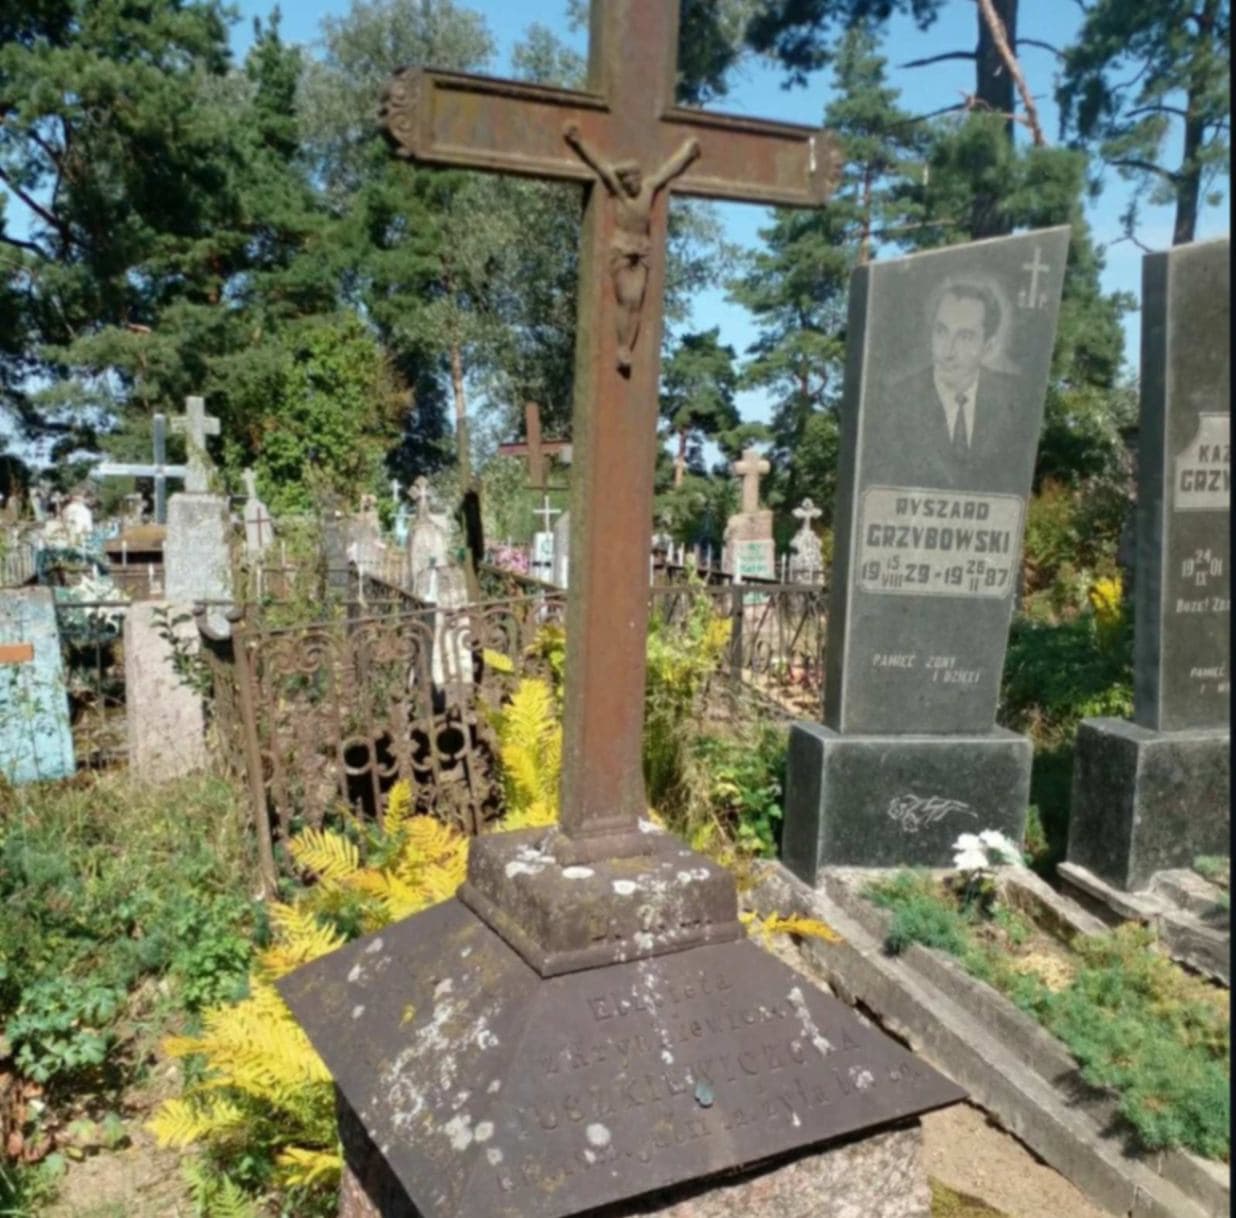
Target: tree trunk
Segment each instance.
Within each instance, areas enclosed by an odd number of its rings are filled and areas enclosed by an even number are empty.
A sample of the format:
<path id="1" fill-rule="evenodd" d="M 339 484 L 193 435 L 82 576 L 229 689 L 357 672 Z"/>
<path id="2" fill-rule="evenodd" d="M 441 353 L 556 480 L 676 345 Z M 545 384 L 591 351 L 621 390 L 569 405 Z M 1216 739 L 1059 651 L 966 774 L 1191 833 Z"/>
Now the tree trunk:
<path id="1" fill-rule="evenodd" d="M 470 463 L 468 418 L 461 348 L 457 340 L 452 340 L 450 350 L 451 374 L 455 411 L 455 423 L 457 446 L 457 456 L 461 486 L 466 487 L 470 479 Z"/>
<path id="2" fill-rule="evenodd" d="M 674 463 L 674 476 L 673 485 L 676 490 L 681 486 L 684 478 L 687 458 L 687 428 L 680 428 L 678 432 L 678 448 Z"/>
<path id="3" fill-rule="evenodd" d="M 1004 125 L 1006 139 L 1012 146 L 1014 134 L 1015 83 L 1007 68 L 980 9 L 975 5 L 978 26 L 978 39 L 976 51 L 976 99 L 983 108 L 1007 116 Z M 974 240 L 1009 234 L 1013 226 L 1000 209 L 998 196 L 989 191 L 979 191 L 972 200 L 970 234 Z M 1018 0 L 994 0 L 995 9 L 1005 27 L 1010 47 L 1016 53 Z"/>
<path id="4" fill-rule="evenodd" d="M 1197 159 L 1205 137 L 1205 125 L 1198 115 L 1200 104 L 1196 96 L 1198 85 L 1194 79 L 1190 84 L 1187 96 L 1183 154 L 1176 180 L 1177 205 L 1172 245 L 1188 244 L 1195 239 L 1201 192 L 1201 167 Z M 1205 43 L 1214 38 L 1214 27 L 1220 0 L 1206 0 L 1198 17 L 1198 42 Z M 1197 54 L 1200 58 L 1207 52 L 1199 47 Z"/>

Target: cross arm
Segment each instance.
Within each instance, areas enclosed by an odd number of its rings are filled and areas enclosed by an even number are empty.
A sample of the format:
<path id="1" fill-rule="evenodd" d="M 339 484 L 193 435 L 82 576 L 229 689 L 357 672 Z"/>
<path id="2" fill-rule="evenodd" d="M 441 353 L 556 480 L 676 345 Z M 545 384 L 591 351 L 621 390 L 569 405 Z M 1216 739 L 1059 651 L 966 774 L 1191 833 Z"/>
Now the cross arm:
<path id="1" fill-rule="evenodd" d="M 378 122 L 398 156 L 420 162 L 488 170 L 531 177 L 587 182 L 593 180 L 593 172 L 570 148 L 562 136 L 564 123 L 575 122 L 584 138 L 595 144 L 603 131 L 608 112 L 603 97 L 554 87 L 444 71 L 404 68 L 395 72 L 383 90 Z"/>
<path id="2" fill-rule="evenodd" d="M 183 478 L 187 467 L 180 465 L 158 465 L 131 463 L 104 462 L 96 466 L 92 471 L 92 475 L 98 477 L 117 476 Z"/>

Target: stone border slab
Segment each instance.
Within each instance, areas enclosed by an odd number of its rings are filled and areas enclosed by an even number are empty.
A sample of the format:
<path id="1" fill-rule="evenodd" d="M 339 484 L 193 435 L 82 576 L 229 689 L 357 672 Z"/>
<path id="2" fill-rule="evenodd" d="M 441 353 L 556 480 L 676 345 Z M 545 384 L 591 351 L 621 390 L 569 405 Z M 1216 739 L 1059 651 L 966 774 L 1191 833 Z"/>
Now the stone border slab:
<path id="1" fill-rule="evenodd" d="M 853 877 L 875 878 L 876 872 L 827 873 L 824 890 L 811 890 L 779 864 L 764 864 L 749 900 L 760 913 L 803 914 L 823 920 L 842 936 L 840 944 L 808 939 L 801 947 L 805 963 L 821 972 L 837 994 L 875 1014 L 884 1027 L 970 1092 L 971 1100 L 1102 1207 L 1132 1218 L 1218 1218 L 1229 1214 L 1230 1186 L 1226 1171 L 1182 1151 L 1150 1155 L 1128 1151 L 1111 1127 L 1112 1098 L 1081 1082 L 1074 1059 L 1049 1034 L 990 987 L 976 981 L 943 956 L 916 945 L 897 958 L 883 952 L 882 912 L 854 895 Z"/>
<path id="2" fill-rule="evenodd" d="M 1118 920 L 1134 920 L 1152 927 L 1173 959 L 1229 987 L 1231 974 L 1230 919 L 1224 918 L 1223 924 L 1212 924 L 1199 915 L 1199 907 L 1205 900 L 1207 888 L 1212 895 L 1211 908 L 1219 908 L 1219 889 L 1191 872 L 1175 869 L 1158 873 L 1147 889 L 1129 892 L 1111 886 L 1088 869 L 1077 864 L 1065 862 L 1058 865 L 1057 872 L 1068 888 L 1098 911 L 1108 910 Z"/>

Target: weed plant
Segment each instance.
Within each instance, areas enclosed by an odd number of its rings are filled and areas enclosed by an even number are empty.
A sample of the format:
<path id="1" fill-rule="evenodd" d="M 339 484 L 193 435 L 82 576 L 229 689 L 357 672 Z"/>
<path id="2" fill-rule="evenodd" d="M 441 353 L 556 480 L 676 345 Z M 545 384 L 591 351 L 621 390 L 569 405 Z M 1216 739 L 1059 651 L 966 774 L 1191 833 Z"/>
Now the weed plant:
<path id="1" fill-rule="evenodd" d="M 198 776 L 158 788 L 143 788 L 118 773 L 0 791 L 0 1020 L 19 1074 L 42 1085 L 52 1120 L 62 1105 L 97 1099 L 105 1103 L 143 1072 L 154 1037 L 181 1011 L 193 1012 L 235 996 L 244 985 L 254 938 L 262 924 L 249 890 L 255 874 L 239 811 L 240 795 L 222 779 Z"/>
<path id="2" fill-rule="evenodd" d="M 1128 924 L 1108 934 L 1076 937 L 1071 946 L 1073 958 L 1066 977 L 1054 986 L 1033 970 L 1018 969 L 1017 953 L 1032 930 L 1019 916 L 1003 910 L 985 927 L 977 906 L 961 909 L 951 893 L 924 874 L 902 872 L 867 889 L 870 900 L 893 913 L 885 948 L 895 955 L 916 942 L 951 954 L 973 975 L 999 989 L 1061 1041 L 1075 1057 L 1087 1083 L 1112 1090 L 1138 1144 L 1148 1150 L 1183 1146 L 1209 1159 L 1228 1159 L 1230 1112 L 1230 1035 L 1228 994 L 1184 972 L 1156 949 L 1151 930 Z M 979 933 L 985 928 L 1001 931 L 998 935 Z"/>

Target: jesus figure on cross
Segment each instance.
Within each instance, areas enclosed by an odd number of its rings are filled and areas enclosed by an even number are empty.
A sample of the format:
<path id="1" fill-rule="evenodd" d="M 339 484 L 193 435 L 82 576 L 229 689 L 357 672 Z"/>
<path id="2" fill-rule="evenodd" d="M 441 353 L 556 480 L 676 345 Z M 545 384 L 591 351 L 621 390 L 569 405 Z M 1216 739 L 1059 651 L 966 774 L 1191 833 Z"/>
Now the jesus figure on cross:
<path id="1" fill-rule="evenodd" d="M 629 372 L 648 280 L 652 208 L 657 195 L 671 181 L 685 170 L 700 154 L 700 145 L 697 139 L 686 139 L 676 152 L 645 183 L 638 161 L 608 163 L 583 139 L 578 124 L 569 121 L 563 128 L 564 139 L 597 174 L 615 201 L 615 229 L 610 248 L 609 267 L 619 308 L 617 326 L 617 367 L 625 375 Z"/>

